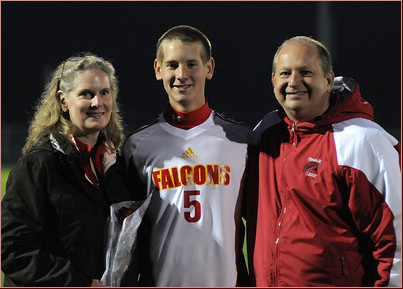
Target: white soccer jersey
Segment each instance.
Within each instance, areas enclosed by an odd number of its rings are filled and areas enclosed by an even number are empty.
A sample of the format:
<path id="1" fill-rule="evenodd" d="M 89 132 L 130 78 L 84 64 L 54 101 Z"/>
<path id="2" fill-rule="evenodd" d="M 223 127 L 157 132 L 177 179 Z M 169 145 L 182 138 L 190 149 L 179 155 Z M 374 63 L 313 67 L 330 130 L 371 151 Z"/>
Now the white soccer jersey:
<path id="1" fill-rule="evenodd" d="M 148 194 L 153 193 L 149 209 L 153 225 L 151 240 L 151 252 L 156 286 L 173 287 L 232 287 L 236 285 L 236 258 L 235 254 L 236 224 L 236 216 L 239 212 L 241 199 L 240 192 L 241 183 L 246 163 L 247 147 L 252 138 L 252 132 L 247 128 L 224 119 L 213 111 L 205 122 L 189 130 L 184 130 L 168 124 L 161 114 L 156 122 L 135 132 L 127 139 L 124 150 L 126 161 L 133 161 L 141 177 L 148 185 Z"/>

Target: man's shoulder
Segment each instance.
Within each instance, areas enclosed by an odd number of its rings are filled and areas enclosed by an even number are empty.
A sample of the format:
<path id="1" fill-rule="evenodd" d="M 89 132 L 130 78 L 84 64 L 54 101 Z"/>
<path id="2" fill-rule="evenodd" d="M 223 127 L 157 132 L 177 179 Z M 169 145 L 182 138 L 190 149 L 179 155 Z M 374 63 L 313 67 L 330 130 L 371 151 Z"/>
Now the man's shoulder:
<path id="1" fill-rule="evenodd" d="M 238 121 L 223 114 L 219 112 L 213 110 L 213 117 L 214 123 L 221 125 L 224 125 L 232 127 L 238 128 L 245 131 L 245 132 L 252 131 L 252 129 L 250 128 L 241 121 Z"/>
<path id="2" fill-rule="evenodd" d="M 382 162 L 382 159 L 397 160 L 398 158 L 398 152 L 396 149 L 399 143 L 398 141 L 378 124 L 370 120 L 362 118 L 355 118 L 333 124 L 333 132 L 337 155 L 339 163 L 352 167 L 357 168 L 371 167 L 378 162 Z M 379 160 L 377 162 L 369 160 Z M 364 167 L 363 163 L 367 164 Z"/>
<path id="3" fill-rule="evenodd" d="M 134 129 L 134 130 L 129 133 L 126 139 L 128 139 L 132 137 L 145 132 L 148 130 L 152 129 L 159 121 L 159 117 L 156 117 L 155 119 L 146 124 Z"/>
<path id="4" fill-rule="evenodd" d="M 253 130 L 255 135 L 255 141 L 258 145 L 260 142 L 261 137 L 264 132 L 271 127 L 281 122 L 281 119 L 278 114 L 278 110 L 274 110 L 274 111 L 267 113 L 262 119 L 255 127 Z"/>
<path id="5" fill-rule="evenodd" d="M 217 111 L 213 110 L 214 116 L 215 117 L 216 117 L 226 122 L 228 122 L 234 124 L 243 126 L 245 124 L 241 121 L 238 121 L 223 114 Z"/>
<path id="6" fill-rule="evenodd" d="M 154 132 L 158 126 L 159 120 L 159 116 L 152 121 L 144 125 L 139 127 L 128 134 L 123 145 L 125 153 L 127 153 L 132 150 L 145 140 L 149 137 L 148 136 Z"/>
<path id="7" fill-rule="evenodd" d="M 227 137 L 232 140 L 239 142 L 248 143 L 253 143 L 253 133 L 252 129 L 240 121 L 237 121 L 224 115 L 221 113 L 213 111 L 213 120 L 214 124 L 222 127 L 226 133 Z"/>
<path id="8" fill-rule="evenodd" d="M 261 131 L 266 129 L 282 121 L 278 114 L 278 110 L 274 110 L 266 114 L 255 127 L 254 130 L 255 131 Z"/>
<path id="9" fill-rule="evenodd" d="M 369 142 L 367 141 L 377 143 L 383 139 L 389 142 L 394 145 L 396 145 L 398 141 L 383 128 L 378 124 L 374 121 L 363 118 L 354 118 L 333 124 L 333 132 L 339 135 L 343 135 L 348 138 L 350 142 L 354 141 Z"/>

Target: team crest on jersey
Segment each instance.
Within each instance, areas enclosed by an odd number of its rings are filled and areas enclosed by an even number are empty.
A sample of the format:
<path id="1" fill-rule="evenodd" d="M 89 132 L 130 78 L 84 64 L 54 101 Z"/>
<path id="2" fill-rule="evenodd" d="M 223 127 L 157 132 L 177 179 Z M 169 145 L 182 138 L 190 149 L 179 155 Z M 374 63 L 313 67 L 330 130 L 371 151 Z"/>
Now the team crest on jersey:
<path id="1" fill-rule="evenodd" d="M 189 146 L 186 150 L 181 156 L 182 159 L 195 158 L 197 158 L 197 156 Z"/>
<path id="2" fill-rule="evenodd" d="M 303 172 L 305 176 L 316 178 L 318 173 L 318 169 L 321 162 L 321 160 L 320 158 L 316 158 L 308 157 L 308 162 L 304 167 Z"/>

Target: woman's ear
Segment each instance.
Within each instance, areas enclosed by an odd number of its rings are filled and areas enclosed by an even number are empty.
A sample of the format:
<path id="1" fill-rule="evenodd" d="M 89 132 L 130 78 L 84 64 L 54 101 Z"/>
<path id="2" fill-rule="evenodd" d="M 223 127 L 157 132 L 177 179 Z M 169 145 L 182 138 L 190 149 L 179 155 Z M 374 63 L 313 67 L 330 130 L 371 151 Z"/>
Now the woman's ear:
<path id="1" fill-rule="evenodd" d="M 63 112 L 67 112 L 68 110 L 68 108 L 65 95 L 62 91 L 59 91 L 58 94 L 60 105 Z"/>

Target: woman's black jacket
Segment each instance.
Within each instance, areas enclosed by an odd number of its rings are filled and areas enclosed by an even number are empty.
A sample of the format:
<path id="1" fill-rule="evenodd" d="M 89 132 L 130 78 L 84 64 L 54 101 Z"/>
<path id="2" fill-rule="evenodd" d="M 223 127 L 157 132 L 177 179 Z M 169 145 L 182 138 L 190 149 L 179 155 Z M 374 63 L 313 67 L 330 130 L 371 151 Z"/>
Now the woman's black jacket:
<path id="1" fill-rule="evenodd" d="M 53 133 L 49 141 L 37 147 L 19 159 L 10 173 L 6 187 L 6 194 L 1 204 L 1 255 L 2 259 L 1 268 L 5 275 L 4 286 L 90 286 L 93 279 L 101 279 L 104 270 L 106 222 L 110 204 L 124 200 L 117 196 L 107 196 L 105 188 L 101 183 L 99 189 L 92 185 L 85 177 L 84 171 L 80 163 L 80 155 L 76 148 L 68 140 L 57 133 Z"/>

